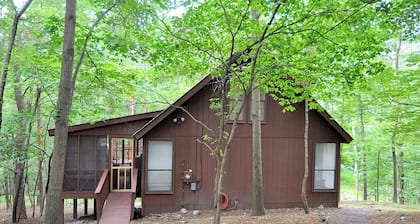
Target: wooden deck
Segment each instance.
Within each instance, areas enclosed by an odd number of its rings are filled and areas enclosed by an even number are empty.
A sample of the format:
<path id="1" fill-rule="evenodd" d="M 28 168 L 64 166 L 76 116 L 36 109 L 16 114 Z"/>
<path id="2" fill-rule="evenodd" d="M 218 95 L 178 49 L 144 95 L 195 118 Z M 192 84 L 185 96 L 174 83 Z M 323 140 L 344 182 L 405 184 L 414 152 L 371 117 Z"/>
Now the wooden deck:
<path id="1" fill-rule="evenodd" d="M 102 216 L 99 221 L 99 224 L 128 224 L 130 223 L 130 221 L 132 210 L 132 192 L 111 192 L 108 196 L 103 209 Z"/>

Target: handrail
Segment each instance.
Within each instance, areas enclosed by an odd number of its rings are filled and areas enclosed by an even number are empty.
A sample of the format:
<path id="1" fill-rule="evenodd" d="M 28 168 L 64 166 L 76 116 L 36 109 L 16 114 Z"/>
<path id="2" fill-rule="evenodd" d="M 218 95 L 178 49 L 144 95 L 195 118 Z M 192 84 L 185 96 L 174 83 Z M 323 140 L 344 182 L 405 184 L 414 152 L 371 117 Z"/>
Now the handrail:
<path id="1" fill-rule="evenodd" d="M 100 194 L 102 190 L 102 189 L 104 186 L 109 173 L 109 168 L 106 168 L 103 172 L 103 173 L 99 182 L 95 190 L 95 194 Z"/>
<path id="2" fill-rule="evenodd" d="M 137 168 L 133 168 L 133 174 L 131 178 L 131 191 L 132 193 L 136 193 L 137 184 L 137 180 L 138 170 Z"/>
<path id="3" fill-rule="evenodd" d="M 110 183 L 109 170 L 108 168 L 104 170 L 100 180 L 97 186 L 95 191 L 96 199 L 96 217 L 99 224 L 99 219 L 101 218 L 102 214 L 103 207 L 106 199 L 107 198 L 110 191 Z"/>

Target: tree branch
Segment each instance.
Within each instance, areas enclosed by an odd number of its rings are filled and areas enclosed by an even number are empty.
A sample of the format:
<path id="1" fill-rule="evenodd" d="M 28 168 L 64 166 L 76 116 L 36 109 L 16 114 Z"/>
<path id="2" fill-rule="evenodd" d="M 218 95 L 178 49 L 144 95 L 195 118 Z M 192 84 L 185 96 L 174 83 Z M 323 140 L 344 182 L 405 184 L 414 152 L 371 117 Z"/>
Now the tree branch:
<path id="1" fill-rule="evenodd" d="M 420 107 L 420 104 L 416 104 L 412 103 L 401 102 L 396 100 L 391 97 L 390 96 L 389 100 L 394 103 L 401 105 L 410 106 L 416 107 Z"/>
<path id="2" fill-rule="evenodd" d="M 164 26 L 166 30 L 171 36 L 188 44 L 192 46 L 198 50 L 199 51 L 204 53 L 210 57 L 211 58 L 218 60 L 222 62 L 224 61 L 223 58 L 221 58 L 217 57 L 207 50 L 203 48 L 197 44 L 188 39 L 187 39 L 175 34 L 166 23 L 162 20 L 161 21 Z"/>
<path id="3" fill-rule="evenodd" d="M 213 148 L 208 144 L 204 141 L 199 140 L 201 139 L 196 139 L 197 142 L 204 145 L 208 150 L 209 148 L 209 151 L 213 151 Z"/>
<path id="4" fill-rule="evenodd" d="M 115 2 L 101 14 L 100 14 L 96 20 L 92 25 L 90 29 L 85 38 L 81 54 L 78 62 L 75 68 L 75 70 L 73 74 L 72 81 L 73 89 L 75 84 L 79 70 L 84 58 L 85 53 L 86 55 L 86 50 L 89 39 L 90 38 L 93 31 L 99 23 L 106 15 L 106 14 L 114 8 L 119 2 L 118 0 L 117 1 L 113 1 Z"/>

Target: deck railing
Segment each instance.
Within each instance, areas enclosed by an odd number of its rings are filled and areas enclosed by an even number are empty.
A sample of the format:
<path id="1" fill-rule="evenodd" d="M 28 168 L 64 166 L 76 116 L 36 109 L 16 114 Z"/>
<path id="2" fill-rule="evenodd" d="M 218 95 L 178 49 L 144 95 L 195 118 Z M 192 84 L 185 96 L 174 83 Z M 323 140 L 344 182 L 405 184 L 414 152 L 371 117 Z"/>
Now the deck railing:
<path id="1" fill-rule="evenodd" d="M 110 180 L 109 169 L 105 169 L 97 186 L 95 191 L 96 197 L 96 215 L 97 220 L 99 220 L 102 214 L 103 207 L 106 199 L 110 191 Z"/>
<path id="2" fill-rule="evenodd" d="M 133 219 L 134 215 L 134 206 L 136 197 L 137 181 L 138 169 L 134 167 L 133 172 L 131 183 L 132 200 L 131 203 L 131 215 L 130 219 Z"/>

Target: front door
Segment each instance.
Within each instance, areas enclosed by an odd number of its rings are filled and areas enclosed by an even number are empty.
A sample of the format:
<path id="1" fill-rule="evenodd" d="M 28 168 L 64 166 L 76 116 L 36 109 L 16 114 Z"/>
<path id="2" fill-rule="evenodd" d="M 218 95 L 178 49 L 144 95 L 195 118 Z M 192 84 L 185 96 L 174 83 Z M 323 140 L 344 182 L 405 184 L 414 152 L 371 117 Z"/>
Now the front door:
<path id="1" fill-rule="evenodd" d="M 133 139 L 129 138 L 111 138 L 111 153 L 112 157 L 111 162 L 111 191 L 130 191 L 131 189 L 132 172 L 133 164 Z"/>

